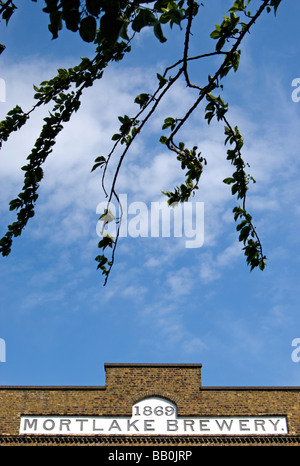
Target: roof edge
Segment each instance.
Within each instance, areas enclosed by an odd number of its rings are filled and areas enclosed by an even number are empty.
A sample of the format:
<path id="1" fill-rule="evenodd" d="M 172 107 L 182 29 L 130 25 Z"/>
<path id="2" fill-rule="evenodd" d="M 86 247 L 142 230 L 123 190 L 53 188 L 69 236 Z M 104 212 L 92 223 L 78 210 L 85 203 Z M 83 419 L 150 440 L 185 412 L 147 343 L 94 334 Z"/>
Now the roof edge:
<path id="1" fill-rule="evenodd" d="M 270 390 L 270 391 L 274 390 L 283 391 L 300 390 L 300 386 L 203 386 L 199 387 L 200 392 L 201 391 L 208 390 L 206 391 L 221 390 L 233 390 L 231 391 L 238 390 L 238 391 L 245 390 L 256 390 L 265 391 Z"/>
<path id="2" fill-rule="evenodd" d="M 26 385 L 27 386 L 18 385 L 12 386 L 14 385 L 0 385 L 0 390 L 105 390 L 108 388 L 105 386 L 40 386 L 33 386 L 35 385 L 30 386 Z"/>
<path id="3" fill-rule="evenodd" d="M 181 368 L 184 367 L 190 368 L 188 367 L 195 368 L 201 368 L 203 364 L 199 363 L 105 363 L 104 366 L 105 368 L 114 367 L 173 367 L 173 368 L 177 367 Z"/>
<path id="4" fill-rule="evenodd" d="M 262 391 L 300 391 L 300 386 L 200 386 L 199 391 L 241 391 L 253 390 Z M 7 385 L 0 385 L 0 391 L 3 390 L 61 390 L 92 390 L 90 391 L 97 390 L 106 390 L 108 386 L 37 386 Z"/>

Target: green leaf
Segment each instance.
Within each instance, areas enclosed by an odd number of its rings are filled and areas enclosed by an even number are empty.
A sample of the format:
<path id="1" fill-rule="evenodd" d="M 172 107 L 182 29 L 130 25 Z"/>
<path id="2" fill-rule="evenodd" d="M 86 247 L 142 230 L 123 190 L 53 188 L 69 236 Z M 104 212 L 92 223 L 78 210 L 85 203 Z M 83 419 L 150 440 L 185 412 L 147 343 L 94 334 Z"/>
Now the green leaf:
<path id="1" fill-rule="evenodd" d="M 81 20 L 80 25 L 79 32 L 82 39 L 86 42 L 91 42 L 95 39 L 96 33 L 96 28 L 97 24 L 96 23 L 96 19 L 92 16 L 87 16 Z"/>
<path id="2" fill-rule="evenodd" d="M 18 199 L 15 199 L 11 201 L 10 200 L 9 206 L 9 210 L 11 211 L 17 209 L 18 209 L 23 205 L 23 201 L 21 199 L 17 198 Z"/>
<path id="3" fill-rule="evenodd" d="M 49 30 L 52 34 L 52 39 L 54 39 L 58 37 L 58 31 L 62 29 L 62 13 L 59 11 L 55 11 L 50 13 L 50 23 L 48 27 Z"/>
<path id="4" fill-rule="evenodd" d="M 120 30 L 119 34 L 121 38 L 127 41 L 131 40 L 130 39 L 128 35 L 127 28 L 128 30 L 128 24 L 125 22 L 123 22 Z"/>
<path id="5" fill-rule="evenodd" d="M 157 77 L 159 81 L 159 88 L 162 88 L 168 81 L 167 79 L 162 76 L 158 73 L 157 72 Z"/>
<path id="6" fill-rule="evenodd" d="M 124 33 L 123 25 L 124 27 L 124 22 L 118 17 L 114 14 L 110 12 L 107 12 L 106 14 L 101 17 L 100 24 L 100 28 L 101 36 L 110 44 L 115 44 L 117 41 L 119 37 L 122 29 Z"/>
<path id="7" fill-rule="evenodd" d="M 142 93 L 136 97 L 134 102 L 140 105 L 140 107 L 142 107 L 146 105 L 149 100 L 150 96 L 150 95 L 146 93 Z"/>
<path id="8" fill-rule="evenodd" d="M 240 231 L 239 240 L 241 243 L 243 240 L 244 244 L 249 235 L 251 230 L 251 227 L 247 225 L 248 226 L 244 226 Z"/>
<path id="9" fill-rule="evenodd" d="M 103 237 L 103 238 L 98 244 L 98 248 L 102 248 L 103 250 L 107 247 L 111 247 L 112 248 L 114 241 L 112 236 L 108 234 L 104 234 Z"/>
<path id="10" fill-rule="evenodd" d="M 95 162 L 99 162 L 106 163 L 106 161 L 105 157 L 101 156 L 97 157 L 95 160 Z"/>
<path id="11" fill-rule="evenodd" d="M 260 271 L 261 269 L 263 272 L 264 268 L 265 270 L 266 264 L 265 260 L 261 260 L 259 264 Z"/>
<path id="12" fill-rule="evenodd" d="M 278 9 L 280 2 L 281 4 L 281 0 L 271 0 L 271 4 L 274 8 L 274 12 L 276 16 L 277 10 Z"/>
<path id="13" fill-rule="evenodd" d="M 162 129 L 166 129 L 170 127 L 171 127 L 171 131 L 172 130 L 174 129 L 176 124 L 176 120 L 174 118 L 170 117 L 169 117 L 164 120 L 164 126 L 163 124 Z"/>
<path id="14" fill-rule="evenodd" d="M 226 178 L 223 180 L 223 183 L 228 184 L 228 185 L 234 182 L 235 181 L 234 178 L 230 177 Z"/>
<path id="15" fill-rule="evenodd" d="M 239 188 L 238 184 L 236 182 L 232 187 L 231 189 L 232 193 L 232 195 L 234 195 L 238 192 Z"/>
<path id="16" fill-rule="evenodd" d="M 210 35 L 211 38 L 214 39 L 218 39 L 220 36 L 220 31 L 216 30 L 214 30 Z"/>
<path id="17" fill-rule="evenodd" d="M 243 220 L 240 224 L 237 225 L 236 230 L 239 231 L 246 225 L 247 225 L 248 221 L 247 220 Z"/>
<path id="18" fill-rule="evenodd" d="M 234 2 L 233 7 L 229 9 L 229 12 L 242 11 L 246 8 L 245 7 L 244 0 L 238 0 Z"/>
<path id="19" fill-rule="evenodd" d="M 158 21 L 153 13 L 153 12 L 148 9 L 141 9 L 137 15 L 132 22 L 132 29 L 137 32 L 140 32 L 143 27 L 150 26 L 154 26 Z"/>
<path id="20" fill-rule="evenodd" d="M 86 7 L 89 13 L 94 16 L 98 16 L 100 13 L 100 4 L 99 0 L 86 0 Z"/>
<path id="21" fill-rule="evenodd" d="M 162 30 L 161 24 L 159 22 L 155 22 L 157 23 L 154 26 L 154 33 L 157 38 L 158 38 L 161 43 L 163 43 L 167 41 L 166 37 L 164 37 Z"/>
<path id="22" fill-rule="evenodd" d="M 13 3 L 12 6 L 4 6 L 5 9 L 3 13 L 2 12 L 2 17 L 6 22 L 6 26 L 8 22 L 14 11 L 17 8 Z M 9 3 L 8 1 L 7 3 Z"/>
<path id="23" fill-rule="evenodd" d="M 103 166 L 106 162 L 106 159 L 102 156 L 95 158 L 95 163 L 91 170 L 92 173 L 96 168 Z"/>
<path id="24" fill-rule="evenodd" d="M 102 270 L 102 274 L 106 275 L 108 274 L 108 270 L 106 269 L 105 264 L 108 264 L 108 259 L 103 255 L 98 255 L 95 259 L 98 263 L 97 269 L 101 269 Z"/>

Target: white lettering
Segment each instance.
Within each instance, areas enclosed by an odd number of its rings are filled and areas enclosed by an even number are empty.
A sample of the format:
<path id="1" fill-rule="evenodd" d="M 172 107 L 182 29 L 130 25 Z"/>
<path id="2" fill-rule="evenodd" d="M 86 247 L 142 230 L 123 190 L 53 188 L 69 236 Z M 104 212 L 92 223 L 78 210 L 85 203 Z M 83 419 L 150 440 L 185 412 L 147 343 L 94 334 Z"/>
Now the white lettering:
<path id="1" fill-rule="evenodd" d="M 162 450 L 160 451 L 153 451 L 152 454 L 152 460 L 155 461 L 159 460 L 162 461 L 171 461 L 175 463 L 179 461 L 187 461 L 192 454 L 192 452 L 190 451 L 174 450 L 164 451 L 166 450 Z"/>
<path id="2" fill-rule="evenodd" d="M 128 214 L 136 214 L 138 211 L 138 214 L 128 222 L 128 230 L 129 236 L 133 238 L 142 237 L 148 237 L 148 210 L 146 204 L 142 202 L 134 202 L 130 204 L 128 210 Z"/>
<path id="3" fill-rule="evenodd" d="M 154 461 L 159 460 L 160 460 L 160 458 L 159 451 L 153 451 L 152 458 Z"/>
<path id="4" fill-rule="evenodd" d="M 292 356 L 292 361 L 297 363 L 298 362 L 300 361 L 300 338 L 294 338 L 292 342 L 292 346 L 295 347 L 296 347 L 292 352 L 291 358 Z"/>
<path id="5" fill-rule="evenodd" d="M 0 338 L 0 362 L 6 362 L 6 344 L 4 339 L 2 338 Z"/>
<path id="6" fill-rule="evenodd" d="M 109 453 L 108 458 L 109 461 L 134 461 L 138 464 L 140 461 L 142 457 L 142 453 L 126 452 L 127 453 L 120 452 L 117 450 L 114 452 Z"/>
<path id="7" fill-rule="evenodd" d="M 118 216 L 116 206 L 111 202 L 108 203 L 103 201 L 98 204 L 96 209 L 96 213 L 101 215 L 96 226 L 96 232 L 98 236 L 109 235 L 116 238 L 117 230 L 117 224 L 119 229 L 119 237 L 125 237 L 129 236 L 133 238 L 142 237 L 172 237 L 177 238 L 186 237 L 185 246 L 188 248 L 198 248 L 202 246 L 204 242 L 204 202 L 193 202 L 175 203 L 169 206 L 166 201 L 158 202 L 151 202 L 150 213 L 147 205 L 143 202 L 133 202 L 128 204 L 126 194 L 119 194 Z M 150 229 L 149 226 L 149 218 L 150 220 Z M 130 215 L 134 217 L 129 218 Z"/>
<path id="8" fill-rule="evenodd" d="M 160 224 L 162 225 L 161 232 L 162 237 L 171 237 L 171 216 L 173 216 L 174 233 L 173 234 L 174 237 L 182 237 L 182 208 L 180 204 L 174 204 L 170 206 L 165 202 L 151 202 L 151 237 L 160 237 Z M 185 210 L 185 204 L 184 207 Z"/>
<path id="9" fill-rule="evenodd" d="M 187 238 L 195 238 L 192 240 L 185 242 L 186 248 L 199 248 L 203 245 L 204 241 L 204 202 L 196 202 L 195 205 L 196 210 L 195 229 L 193 229 L 193 203 L 184 203 L 184 233 Z"/>
<path id="10" fill-rule="evenodd" d="M 6 102 L 6 84 L 4 79 L 2 78 L 0 78 L 0 102 Z"/>
<path id="11" fill-rule="evenodd" d="M 292 87 L 296 87 L 296 88 L 292 93 L 292 98 L 293 102 L 298 103 L 300 100 L 300 78 L 294 78 L 292 82 Z"/>

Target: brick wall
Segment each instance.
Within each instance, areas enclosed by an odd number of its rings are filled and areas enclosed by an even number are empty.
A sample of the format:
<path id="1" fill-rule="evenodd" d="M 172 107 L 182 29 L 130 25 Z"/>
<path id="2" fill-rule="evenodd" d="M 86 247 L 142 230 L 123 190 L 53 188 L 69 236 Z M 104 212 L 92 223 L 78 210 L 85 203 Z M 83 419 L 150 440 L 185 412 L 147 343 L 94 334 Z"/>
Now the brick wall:
<path id="1" fill-rule="evenodd" d="M 201 364 L 105 364 L 106 385 L 102 387 L 0 387 L 0 434 L 2 442 L 21 443 L 25 437 L 19 436 L 20 415 L 40 415 L 115 416 L 131 416 L 133 404 L 141 399 L 156 395 L 168 399 L 177 405 L 177 416 L 211 416 L 277 416 L 282 415 L 287 417 L 289 436 L 300 442 L 300 387 L 201 387 Z M 189 438 L 189 443 L 194 440 Z M 182 440 L 176 439 L 177 443 Z"/>

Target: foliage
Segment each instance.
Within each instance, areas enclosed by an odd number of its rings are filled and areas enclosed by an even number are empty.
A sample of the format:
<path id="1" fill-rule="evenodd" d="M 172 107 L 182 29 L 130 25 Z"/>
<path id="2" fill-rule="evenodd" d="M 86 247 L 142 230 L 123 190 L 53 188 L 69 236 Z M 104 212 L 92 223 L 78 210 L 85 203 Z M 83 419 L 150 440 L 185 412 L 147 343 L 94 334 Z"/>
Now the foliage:
<path id="1" fill-rule="evenodd" d="M 19 130 L 28 120 L 32 112 L 38 107 L 53 102 L 52 110 L 44 120 L 44 124 L 24 167 L 24 185 L 20 194 L 10 202 L 10 210 L 17 210 L 17 220 L 8 227 L 8 231 L 0 241 L 0 249 L 3 256 L 7 256 L 11 250 L 13 238 L 19 236 L 34 213 L 34 207 L 38 198 L 38 189 L 43 177 L 43 164 L 53 149 L 57 135 L 62 131 L 64 125 L 80 107 L 80 99 L 85 89 L 93 85 L 95 81 L 101 79 L 106 67 L 113 62 L 122 60 L 131 50 L 136 35 L 145 27 L 152 28 L 154 35 L 162 44 L 167 40 L 164 34 L 164 27 L 177 25 L 184 30 L 183 55 L 162 74 L 157 74 L 157 87 L 154 93 L 144 92 L 134 99 L 139 108 L 135 116 L 119 115 L 120 127 L 118 132 L 112 136 L 113 145 L 110 153 L 96 157 L 92 170 L 102 169 L 102 185 L 109 204 L 114 196 L 119 201 L 116 189 L 116 181 L 124 159 L 135 139 L 139 137 L 145 125 L 169 90 L 180 78 L 185 80 L 186 86 L 195 92 L 194 102 L 183 117 L 169 116 L 162 124 L 163 134 L 159 141 L 177 157 L 185 174 L 185 181 L 173 190 L 165 192 L 169 204 L 187 201 L 195 193 L 207 161 L 195 146 L 189 149 L 183 141 L 177 140 L 179 132 L 194 111 L 201 105 L 205 107 L 205 118 L 209 124 L 214 118 L 224 124 L 225 144 L 229 146 L 227 150 L 227 158 L 232 164 L 234 171 L 231 177 L 225 179 L 224 183 L 231 186 L 231 192 L 241 203 L 232 210 L 248 265 L 252 268 L 259 267 L 262 271 L 266 265 L 261 243 L 246 207 L 246 196 L 249 184 L 254 179 L 244 171 L 247 165 L 242 158 L 243 139 L 237 126 L 232 126 L 227 118 L 228 106 L 218 94 L 218 90 L 223 88 L 223 77 L 238 70 L 241 53 L 240 47 L 244 37 L 248 34 L 262 14 L 272 11 L 276 13 L 281 0 L 235 0 L 220 24 L 216 25 L 210 36 L 215 42 L 214 50 L 194 56 L 188 55 L 194 20 L 204 10 L 203 5 L 193 0 L 170 1 L 166 0 L 148 1 L 125 0 L 46 0 L 43 11 L 49 15 L 49 30 L 55 40 L 63 27 L 79 34 L 83 41 L 92 43 L 95 48 L 94 59 L 83 58 L 75 68 L 59 69 L 56 76 L 34 88 L 36 104 L 26 113 L 17 105 L 0 124 L 0 141 L 6 141 L 13 132 Z M 122 213 L 119 219 L 109 219 L 118 223 L 117 236 L 113 238 L 103 232 L 103 237 L 98 246 L 101 252 L 96 258 L 99 268 L 104 275 L 106 283 L 113 264 L 122 218 Z M 216 56 L 221 59 L 221 63 L 204 83 L 191 83 L 188 66 L 190 62 Z M 105 188 L 105 176 L 111 159 L 119 145 L 123 146 L 110 188 Z M 7 23 L 17 6 L 11 1 L 0 1 L 0 17 Z M 109 208 L 101 217 L 105 225 Z M 104 253 L 106 247 L 111 253 L 109 258 Z"/>

